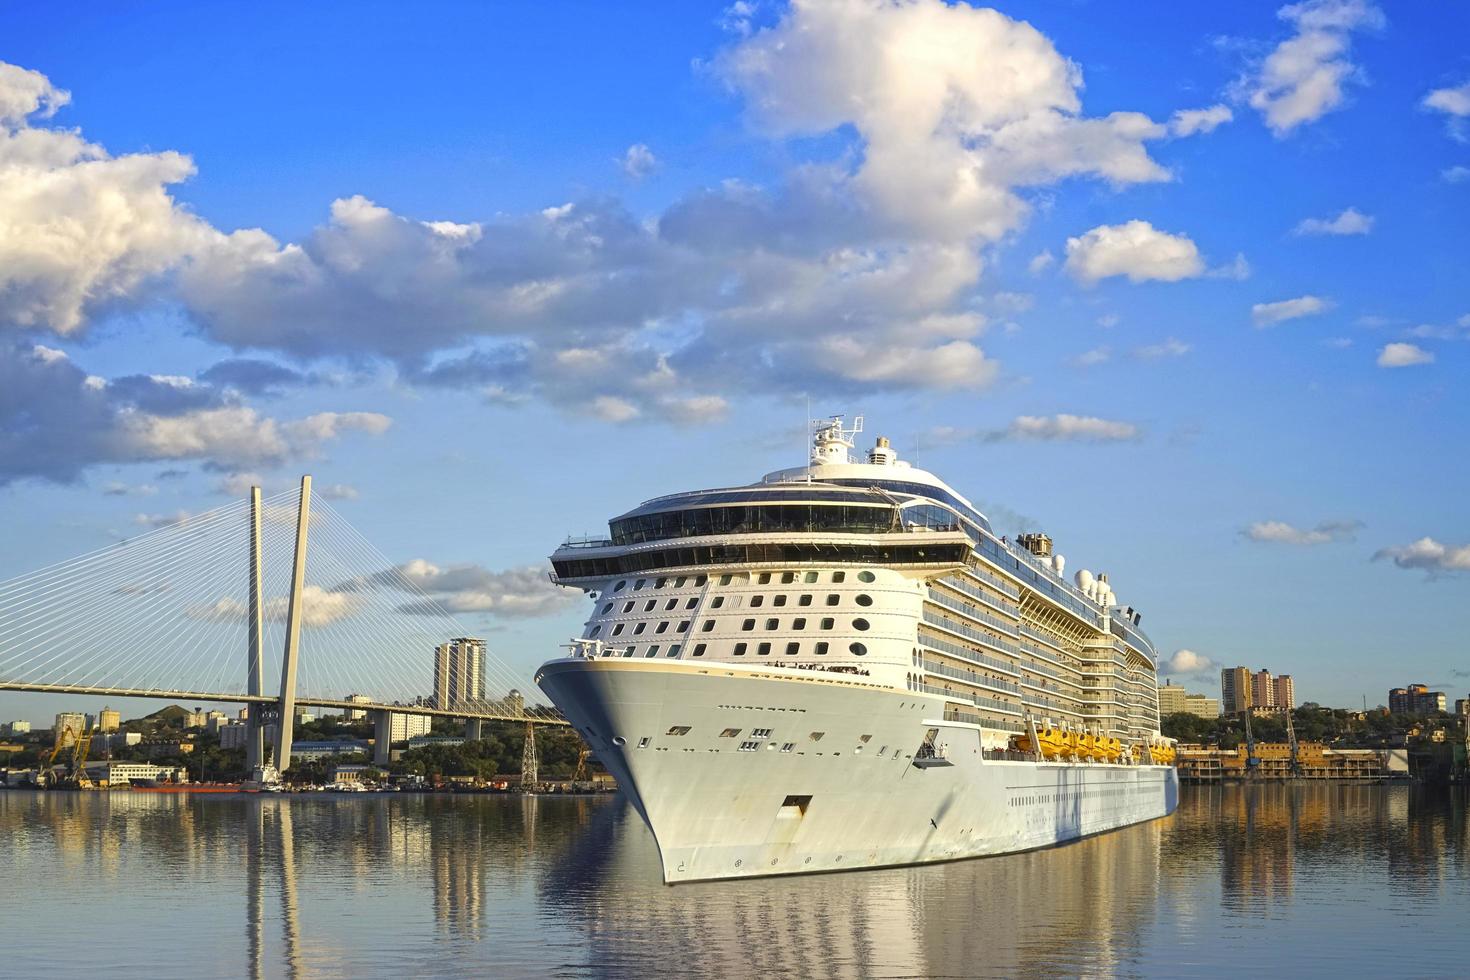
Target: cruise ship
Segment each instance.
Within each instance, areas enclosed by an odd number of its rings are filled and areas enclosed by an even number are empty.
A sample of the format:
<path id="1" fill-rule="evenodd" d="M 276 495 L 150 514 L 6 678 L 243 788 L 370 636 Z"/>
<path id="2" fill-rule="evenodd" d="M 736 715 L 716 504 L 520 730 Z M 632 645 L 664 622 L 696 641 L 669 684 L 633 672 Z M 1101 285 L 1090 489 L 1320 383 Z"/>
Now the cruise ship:
<path id="1" fill-rule="evenodd" d="M 655 837 L 666 883 L 920 864 L 1044 848 L 1169 815 L 1179 796 L 1172 744 L 1159 734 L 1155 648 L 1140 628 L 1140 613 L 1118 602 L 1106 574 L 1079 570 L 1069 582 L 1046 534 L 998 537 L 984 515 L 938 477 L 902 461 L 885 438 L 854 459 L 862 419 L 834 418 L 815 424 L 809 461 L 744 486 L 681 493 L 650 500 L 610 521 L 610 538 L 566 541 L 551 557 L 555 582 L 584 591 L 593 602 L 585 627 L 564 656 L 540 666 L 536 680 L 612 773 Z"/>

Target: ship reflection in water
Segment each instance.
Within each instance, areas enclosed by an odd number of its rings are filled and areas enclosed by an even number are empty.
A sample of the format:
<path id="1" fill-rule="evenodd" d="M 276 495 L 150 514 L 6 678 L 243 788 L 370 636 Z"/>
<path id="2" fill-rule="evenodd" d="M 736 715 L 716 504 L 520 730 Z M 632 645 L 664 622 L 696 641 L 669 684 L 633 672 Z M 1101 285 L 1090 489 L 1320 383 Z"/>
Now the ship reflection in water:
<path id="1" fill-rule="evenodd" d="M 196 976 L 791 976 L 1238 975 L 1249 970 L 1460 975 L 1468 968 L 1461 927 L 1470 919 L 1470 834 L 1464 794 L 1433 794 L 1409 788 L 1314 784 L 1185 788 L 1176 816 L 1047 851 L 942 865 L 807 877 L 664 886 L 653 842 L 641 821 L 618 799 L 412 796 L 297 797 L 163 796 L 122 793 L 0 793 L 0 865 L 7 869 L 6 920 L 31 924 L 7 933 L 3 974 L 157 973 L 161 964 L 184 964 Z"/>

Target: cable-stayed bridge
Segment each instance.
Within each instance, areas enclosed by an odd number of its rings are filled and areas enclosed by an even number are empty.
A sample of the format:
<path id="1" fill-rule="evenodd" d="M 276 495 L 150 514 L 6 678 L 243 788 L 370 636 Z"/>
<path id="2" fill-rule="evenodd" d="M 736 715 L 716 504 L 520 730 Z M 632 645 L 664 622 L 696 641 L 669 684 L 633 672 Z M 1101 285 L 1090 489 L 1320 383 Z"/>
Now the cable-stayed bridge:
<path id="1" fill-rule="evenodd" d="M 527 678 L 476 644 L 445 645 L 472 635 L 404 569 L 391 562 L 325 501 L 312 497 L 310 476 L 296 489 L 266 497 L 253 487 L 249 499 L 202 513 L 95 551 L 0 583 L 0 690 L 241 703 L 248 707 L 247 762 L 251 767 L 267 760 L 266 734 L 272 733 L 271 754 L 279 770 L 289 767 L 296 710 L 306 706 L 365 713 L 375 720 L 375 756 L 385 762 L 394 713 L 464 719 L 472 736 L 484 719 L 565 725 L 554 709 L 527 707 L 520 692 L 534 689 Z"/>

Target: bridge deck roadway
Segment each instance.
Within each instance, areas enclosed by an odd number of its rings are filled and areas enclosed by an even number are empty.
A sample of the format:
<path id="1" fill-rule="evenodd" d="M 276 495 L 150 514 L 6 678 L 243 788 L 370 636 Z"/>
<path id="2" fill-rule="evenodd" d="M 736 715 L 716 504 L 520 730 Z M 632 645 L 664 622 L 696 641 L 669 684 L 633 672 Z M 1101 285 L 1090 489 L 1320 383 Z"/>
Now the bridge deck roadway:
<path id="1" fill-rule="evenodd" d="M 356 711 L 387 711 L 396 713 L 467 719 L 530 722 L 547 725 L 568 725 L 567 721 L 549 709 L 532 709 L 519 713 L 496 709 L 491 703 L 481 710 L 471 706 L 443 709 L 414 705 L 370 703 L 298 696 L 294 702 L 299 706 L 324 707 Z M 204 692 L 69 685 L 40 684 L 0 680 L 0 690 L 20 691 L 42 693 L 147 698 L 191 702 L 214 702 L 276 704 L 279 696 L 216 692 Z"/>

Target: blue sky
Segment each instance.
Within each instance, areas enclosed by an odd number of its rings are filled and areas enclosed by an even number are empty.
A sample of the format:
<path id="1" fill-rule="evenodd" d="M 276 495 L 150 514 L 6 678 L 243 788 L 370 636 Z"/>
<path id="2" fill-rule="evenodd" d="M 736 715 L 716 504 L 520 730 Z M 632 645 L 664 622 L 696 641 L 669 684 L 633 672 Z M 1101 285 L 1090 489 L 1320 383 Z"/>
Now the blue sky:
<path id="1" fill-rule="evenodd" d="M 1470 312 L 1470 14 L 1462 5 L 1022 3 L 987 9 L 852 1 L 795 5 L 379 4 L 344 10 L 293 5 L 0 5 L 0 579 L 133 535 L 161 516 L 216 507 L 256 475 L 272 490 L 306 472 L 343 490 L 335 506 L 392 558 L 458 572 L 424 579 L 513 664 L 533 666 L 579 628 L 584 609 L 528 576 L 565 535 L 593 532 L 638 500 L 687 487 L 736 484 L 797 461 L 805 413 L 866 413 L 869 426 L 987 508 L 1002 530 L 1044 527 L 1076 568 L 1104 569 L 1166 654 L 1187 686 L 1216 690 L 1219 664 L 1293 673 L 1300 698 L 1345 705 L 1386 701 L 1386 688 L 1420 679 L 1465 697 L 1470 520 L 1464 505 Z M 0 694 L 0 714 L 49 718 L 56 701 Z"/>

